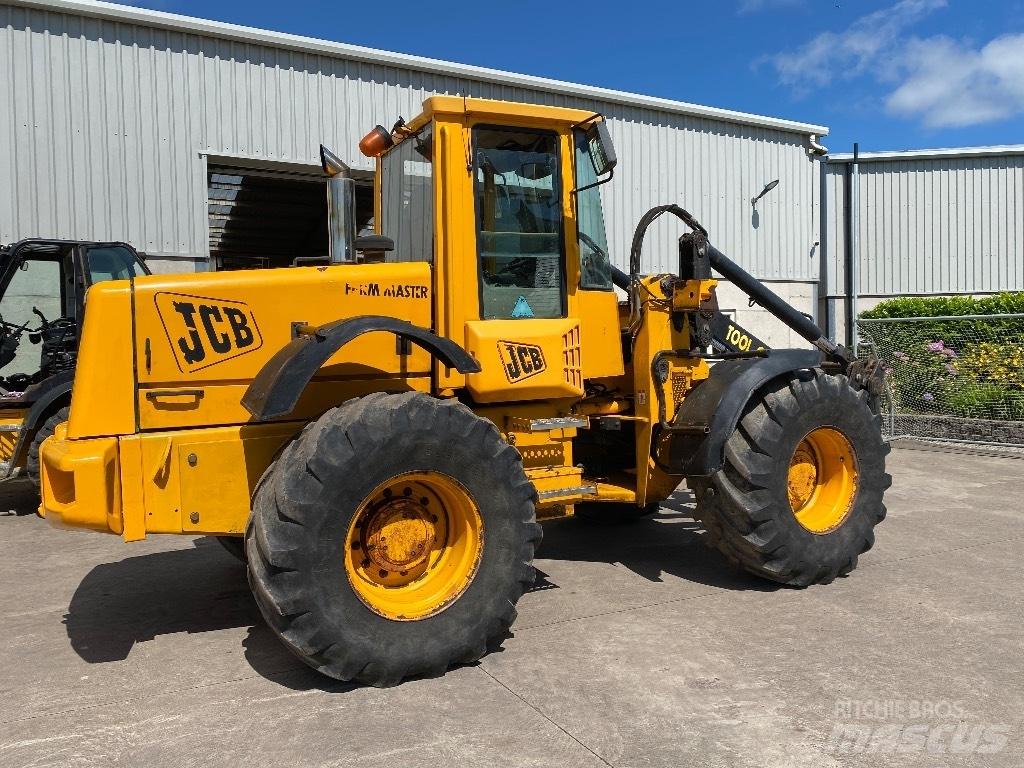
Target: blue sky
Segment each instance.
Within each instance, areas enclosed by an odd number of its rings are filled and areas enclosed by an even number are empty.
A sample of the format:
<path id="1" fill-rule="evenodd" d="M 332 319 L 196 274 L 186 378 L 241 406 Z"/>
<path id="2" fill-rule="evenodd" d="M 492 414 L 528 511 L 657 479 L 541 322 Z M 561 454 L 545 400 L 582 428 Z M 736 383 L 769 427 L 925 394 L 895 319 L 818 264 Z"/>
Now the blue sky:
<path id="1" fill-rule="evenodd" d="M 333 40 L 827 125 L 832 129 L 826 144 L 833 152 L 848 151 L 856 140 L 864 151 L 872 150 L 1024 143 L 1024 0 L 721 0 L 702 2 L 647 0 L 640 2 L 478 1 L 368 3 L 249 0 L 221 0 L 215 4 L 193 0 L 141 0 L 135 5 Z"/>

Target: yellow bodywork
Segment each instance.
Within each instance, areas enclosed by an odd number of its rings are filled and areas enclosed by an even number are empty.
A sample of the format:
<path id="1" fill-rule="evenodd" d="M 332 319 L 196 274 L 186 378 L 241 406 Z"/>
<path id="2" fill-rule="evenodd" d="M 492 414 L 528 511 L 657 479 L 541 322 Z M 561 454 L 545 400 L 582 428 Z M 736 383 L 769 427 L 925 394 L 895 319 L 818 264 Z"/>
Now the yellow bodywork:
<path id="1" fill-rule="evenodd" d="M 430 124 L 433 134 L 433 252 L 430 261 L 356 264 L 187 275 L 156 275 L 99 284 L 90 289 L 69 421 L 42 448 L 42 514 L 55 523 L 112 532 L 131 542 L 152 533 L 243 534 L 257 482 L 278 451 L 312 419 L 351 398 L 373 392 L 421 391 L 440 397 L 463 397 L 518 449 L 538 494 L 538 517 L 570 514 L 579 501 L 618 501 L 641 505 L 666 498 L 681 480 L 657 465 L 652 444 L 658 422 L 672 417 L 683 396 L 709 372 L 702 359 L 666 356 L 667 378 L 656 380 L 651 363 L 662 352 L 690 348 L 689 325 L 673 322 L 673 313 L 697 308 L 713 296 L 714 281 L 694 281 L 666 296 L 659 277 L 643 278 L 640 325 L 633 327 L 613 290 L 583 290 L 572 183 L 563 184 L 560 194 L 565 290 L 563 318 L 481 319 L 473 166 L 472 128 L 497 125 L 555 133 L 562 179 L 574 179 L 574 127 L 595 117 L 586 111 L 452 97 L 433 97 L 406 127 L 408 134 Z M 390 332 L 373 332 L 357 338 L 332 356 L 305 389 L 295 409 L 276 421 L 256 423 L 241 398 L 262 367 L 302 329 L 368 314 L 399 318 L 459 344 L 480 364 L 481 372 L 464 374 L 443 365 L 418 346 L 403 347 Z M 587 477 L 573 454 L 585 431 L 611 423 L 633 437 L 630 459 L 620 472 Z M 373 607 L 392 616 L 417 611 L 413 599 L 407 606 L 385 601 Z M 400 528 L 415 548 L 434 534 L 410 524 Z M 454 585 L 466 580 L 473 551 L 458 553 Z M 447 524 L 473 526 L 472 510 L 467 507 Z M 381 226 L 381 170 L 378 162 L 376 222 Z M 624 359 L 623 333 L 631 334 L 632 359 Z M 458 489 L 443 488 L 455 508 Z M 380 585 L 362 583 L 370 597 Z"/>

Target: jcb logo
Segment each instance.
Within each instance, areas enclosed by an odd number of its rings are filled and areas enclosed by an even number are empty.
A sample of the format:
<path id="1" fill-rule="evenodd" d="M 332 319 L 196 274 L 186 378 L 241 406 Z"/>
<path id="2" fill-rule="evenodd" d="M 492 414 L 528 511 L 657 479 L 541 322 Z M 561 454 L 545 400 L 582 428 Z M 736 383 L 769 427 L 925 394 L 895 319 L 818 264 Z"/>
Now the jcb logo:
<path id="1" fill-rule="evenodd" d="M 541 346 L 516 342 L 498 341 L 498 350 L 508 381 L 514 383 L 540 373 L 546 369 L 546 365 Z"/>
<path id="2" fill-rule="evenodd" d="M 160 292 L 155 295 L 156 306 L 179 368 L 182 372 L 194 372 L 259 349 L 263 341 L 254 316 L 246 303 L 186 295 Z"/>

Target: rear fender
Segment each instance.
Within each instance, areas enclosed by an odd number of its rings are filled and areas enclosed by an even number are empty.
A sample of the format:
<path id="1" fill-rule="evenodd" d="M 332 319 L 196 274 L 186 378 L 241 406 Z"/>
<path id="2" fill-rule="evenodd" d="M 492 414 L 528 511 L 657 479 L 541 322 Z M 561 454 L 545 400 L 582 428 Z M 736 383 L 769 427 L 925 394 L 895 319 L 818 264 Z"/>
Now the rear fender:
<path id="1" fill-rule="evenodd" d="M 14 468 L 25 459 L 29 447 L 38 429 L 51 414 L 70 401 L 73 381 L 73 371 L 67 371 L 52 377 L 37 385 L 34 402 L 27 412 L 9 464 L 9 474 L 13 472 Z"/>
<path id="2" fill-rule="evenodd" d="M 821 353 L 817 350 L 784 349 L 768 351 L 766 356 L 722 361 L 712 366 L 709 378 L 698 386 L 685 398 L 669 428 L 670 439 L 662 444 L 667 448 L 668 460 L 661 459 L 674 473 L 688 477 L 709 477 L 722 468 L 725 444 L 735 429 L 746 405 L 757 390 L 775 378 L 794 371 L 815 368 L 821 364 Z"/>
<path id="3" fill-rule="evenodd" d="M 280 349 L 263 367 L 250 384 L 240 402 L 260 422 L 287 415 L 293 410 L 306 386 L 320 368 L 340 349 L 350 341 L 363 334 L 378 331 L 387 331 L 424 349 L 444 365 L 465 374 L 480 372 L 480 365 L 465 350 L 453 341 L 438 336 L 428 330 L 391 317 L 369 315 L 332 322 L 304 332 Z"/>

